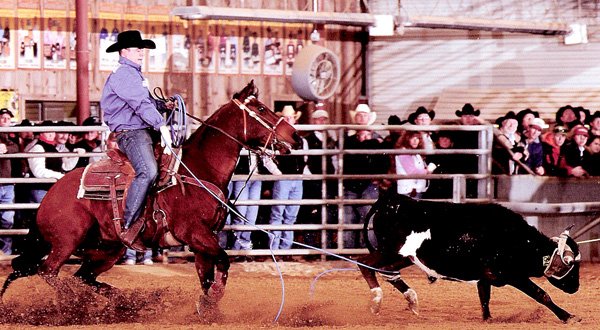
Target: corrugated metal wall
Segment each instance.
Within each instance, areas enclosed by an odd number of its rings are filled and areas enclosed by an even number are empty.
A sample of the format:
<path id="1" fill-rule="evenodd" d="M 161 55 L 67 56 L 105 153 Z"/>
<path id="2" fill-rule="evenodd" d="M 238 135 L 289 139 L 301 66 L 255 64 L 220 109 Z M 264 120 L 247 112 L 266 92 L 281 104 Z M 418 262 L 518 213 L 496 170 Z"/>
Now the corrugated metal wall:
<path id="1" fill-rule="evenodd" d="M 485 113 L 488 107 L 490 117 L 509 110 L 520 110 L 526 107 L 537 108 L 543 112 L 557 111 L 547 104 L 557 104 L 571 96 L 563 94 L 553 101 L 552 90 L 573 90 L 572 104 L 588 105 L 593 111 L 600 110 L 600 99 L 593 93 L 582 100 L 581 92 L 600 88 L 600 45 L 597 35 L 597 25 L 588 25 L 589 44 L 565 45 L 561 36 L 547 36 L 505 32 L 491 32 L 437 29 L 417 29 L 405 28 L 405 35 L 384 39 L 372 39 L 369 44 L 368 62 L 368 97 L 373 109 L 379 112 L 379 121 L 384 122 L 390 114 L 396 114 L 404 118 L 421 105 L 437 110 L 438 118 L 456 118 L 453 112 L 466 102 L 472 102 Z M 512 1 L 513 7 L 506 1 L 495 1 L 493 6 L 483 1 L 468 1 L 469 5 L 453 5 L 448 1 L 402 1 L 402 14 L 439 15 L 446 10 L 446 16 L 463 10 L 463 16 L 481 17 L 487 13 L 489 18 L 518 19 L 537 17 L 537 21 L 574 19 L 575 13 L 587 18 L 587 24 L 594 24 L 595 15 L 592 9 L 586 7 L 587 11 L 578 11 L 577 1 L 560 2 L 562 7 L 558 8 L 546 1 L 530 3 L 531 9 L 517 1 Z M 536 97 L 530 100 L 523 96 L 522 102 L 507 102 L 503 98 L 515 96 L 508 92 L 502 97 L 485 97 L 486 93 L 522 89 L 547 89 L 549 101 L 544 105 L 535 104 Z M 438 3 L 438 8 L 428 7 L 422 3 Z M 471 99 L 469 90 L 477 91 L 476 95 Z"/>

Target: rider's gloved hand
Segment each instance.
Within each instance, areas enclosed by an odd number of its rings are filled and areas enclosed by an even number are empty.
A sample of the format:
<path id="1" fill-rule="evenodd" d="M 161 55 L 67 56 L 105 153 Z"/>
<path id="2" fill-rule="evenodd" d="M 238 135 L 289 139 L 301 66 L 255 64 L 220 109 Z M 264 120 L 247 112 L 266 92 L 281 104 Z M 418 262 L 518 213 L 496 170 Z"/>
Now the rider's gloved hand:
<path id="1" fill-rule="evenodd" d="M 171 150 L 172 144 L 172 140 L 170 132 L 167 126 L 165 125 L 160 127 L 161 139 L 161 145 L 164 149 L 164 154 L 171 155 L 172 151 Z"/>

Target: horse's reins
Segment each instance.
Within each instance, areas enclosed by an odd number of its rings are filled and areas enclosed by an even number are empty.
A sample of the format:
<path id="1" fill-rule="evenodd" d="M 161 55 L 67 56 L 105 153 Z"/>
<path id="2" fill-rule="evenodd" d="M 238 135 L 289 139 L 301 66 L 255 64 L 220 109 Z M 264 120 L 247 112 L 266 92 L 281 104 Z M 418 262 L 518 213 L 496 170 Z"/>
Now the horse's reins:
<path id="1" fill-rule="evenodd" d="M 216 130 L 246 149 L 254 152 L 260 155 L 267 155 L 271 157 L 274 155 L 264 151 L 274 138 L 276 141 L 277 132 L 276 132 L 278 125 L 283 121 L 283 116 L 272 126 L 268 123 L 259 115 L 254 111 L 247 107 L 247 105 L 251 100 L 256 98 L 253 96 L 249 96 L 243 103 L 236 99 L 231 100 L 237 105 L 240 110 L 243 110 L 244 118 L 244 128 L 243 126 L 244 141 L 241 141 L 222 129 L 216 126 L 210 124 L 200 118 L 188 113 L 185 114 L 193 119 L 210 128 Z M 263 148 L 252 148 L 247 142 L 247 123 L 246 114 L 247 114 L 268 130 L 269 130 L 270 134 Z"/>

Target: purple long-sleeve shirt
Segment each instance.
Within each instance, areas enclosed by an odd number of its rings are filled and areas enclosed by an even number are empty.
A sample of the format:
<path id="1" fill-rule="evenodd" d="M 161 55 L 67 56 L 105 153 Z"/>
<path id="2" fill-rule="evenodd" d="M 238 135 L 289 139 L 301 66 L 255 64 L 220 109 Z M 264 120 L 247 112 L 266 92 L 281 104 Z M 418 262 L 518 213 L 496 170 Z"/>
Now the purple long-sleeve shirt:
<path id="1" fill-rule="evenodd" d="M 156 130 L 165 125 L 165 121 L 163 117 L 157 109 L 163 105 L 152 98 L 147 87 L 149 82 L 141 74 L 141 66 L 121 56 L 118 62 L 121 64 L 114 72 L 110 74 L 105 84 L 100 102 L 100 106 L 104 113 L 104 120 L 112 131 L 118 132 L 124 130 L 128 130 L 143 129 L 151 127 Z"/>

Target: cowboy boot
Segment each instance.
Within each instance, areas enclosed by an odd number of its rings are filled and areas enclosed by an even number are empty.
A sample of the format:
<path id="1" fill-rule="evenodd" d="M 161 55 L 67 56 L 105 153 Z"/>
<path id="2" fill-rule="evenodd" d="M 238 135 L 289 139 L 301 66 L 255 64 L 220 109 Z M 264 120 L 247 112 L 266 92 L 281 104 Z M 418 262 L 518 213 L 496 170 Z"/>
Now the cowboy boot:
<path id="1" fill-rule="evenodd" d="M 132 223 L 129 229 L 123 230 L 120 234 L 120 238 L 123 244 L 132 249 L 139 252 L 144 252 L 147 248 L 141 241 L 138 237 L 139 233 L 143 230 L 145 221 L 142 217 Z"/>

